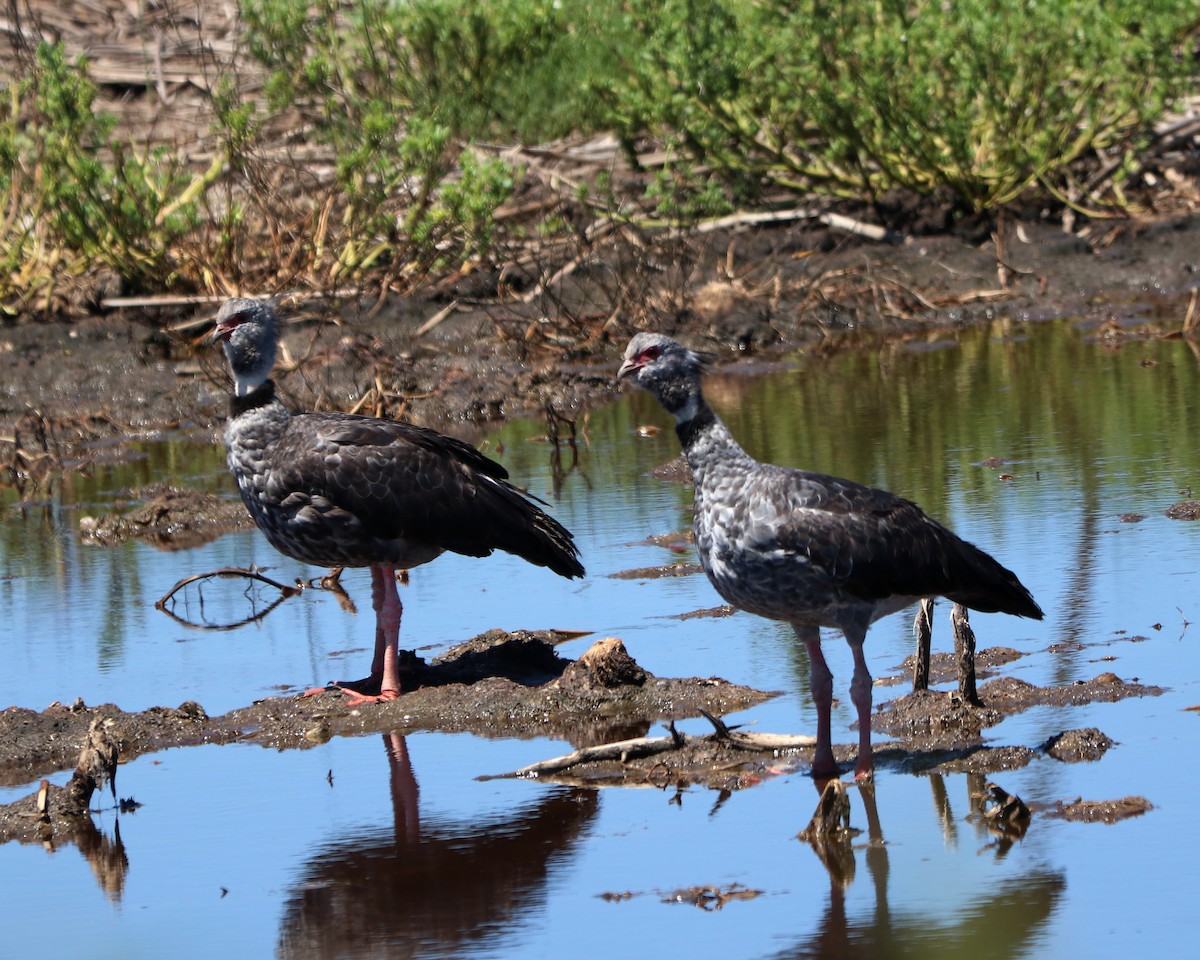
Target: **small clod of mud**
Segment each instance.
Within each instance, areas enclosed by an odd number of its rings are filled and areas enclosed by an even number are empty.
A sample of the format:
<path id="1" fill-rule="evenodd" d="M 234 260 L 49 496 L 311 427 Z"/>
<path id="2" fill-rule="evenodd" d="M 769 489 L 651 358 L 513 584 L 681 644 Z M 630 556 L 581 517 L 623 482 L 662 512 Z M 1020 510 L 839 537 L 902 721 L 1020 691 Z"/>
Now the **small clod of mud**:
<path id="1" fill-rule="evenodd" d="M 727 604 L 716 607 L 699 609 L 678 614 L 670 615 L 669 619 L 676 619 L 682 621 L 707 618 L 726 618 L 731 616 L 737 612 L 737 608 Z"/>
<path id="2" fill-rule="evenodd" d="M 637 545 L 645 545 L 662 547 L 677 552 L 690 550 L 694 541 L 694 533 L 689 529 L 663 534 L 650 535 Z"/>
<path id="3" fill-rule="evenodd" d="M 694 563 L 681 563 L 629 569 L 609 574 L 611 579 L 634 580 L 643 580 L 690 576 L 704 572 L 701 567 Z"/>
<path id="4" fill-rule="evenodd" d="M 125 513 L 113 512 L 100 516 L 83 516 L 78 523 L 84 544 L 100 546 L 114 546 L 135 538 L 165 550 L 189 549 L 212 541 L 227 532 L 252 526 L 253 522 L 241 502 L 165 484 L 154 484 L 125 493 L 123 499 L 142 503 Z"/>
<path id="5" fill-rule="evenodd" d="M 1038 751 L 1028 746 L 983 747 L 981 732 L 1005 718 L 1035 706 L 1075 706 L 1096 702 L 1114 702 L 1131 697 L 1159 696 L 1163 689 L 1125 681 L 1111 673 L 1103 673 L 1092 679 L 1071 684 L 1038 687 L 1012 677 L 1001 677 L 979 687 L 980 705 L 967 704 L 956 692 L 916 691 L 885 704 L 872 720 L 873 728 L 898 738 L 906 749 L 901 758 L 905 767 L 916 770 L 942 769 L 948 772 L 985 772 L 1022 767 L 1038 756 Z M 1107 737 L 1098 731 L 1081 731 L 1079 737 L 1067 737 L 1064 753 L 1072 743 L 1077 744 L 1081 759 L 1101 748 Z M 876 750 L 876 759 L 887 755 L 888 747 Z"/>
<path id="6" fill-rule="evenodd" d="M 603 689 L 612 689 L 627 686 L 642 687 L 650 675 L 629 655 L 622 641 L 617 638 L 605 638 L 595 643 L 576 661 L 568 665 L 561 675 L 562 684 L 569 687 L 597 687 Z"/>
<path id="7" fill-rule="evenodd" d="M 1045 816 L 1079 822 L 1113 824 L 1121 820 L 1143 815 L 1153 809 L 1153 805 L 1141 796 L 1129 796 L 1117 800 L 1101 801 L 1094 801 L 1078 799 L 1072 802 L 1059 801 L 1056 807 L 1045 811 Z"/>
<path id="8" fill-rule="evenodd" d="M 686 461 L 682 455 L 649 471 L 651 477 L 668 482 L 687 484 L 692 483 L 692 474 Z"/>
<path id="9" fill-rule="evenodd" d="M 1027 655 L 1011 647 L 994 646 L 976 651 L 975 664 L 977 678 L 985 678 L 997 674 L 1000 667 L 1020 659 Z M 929 682 L 933 684 L 949 683 L 955 681 L 958 675 L 958 657 L 952 653 L 934 653 L 930 655 Z M 902 673 L 888 677 L 881 677 L 878 681 L 879 685 L 889 686 L 911 681 L 916 658 L 914 654 L 905 658 L 898 668 Z"/>
<path id="10" fill-rule="evenodd" d="M 1046 753 L 1059 761 L 1070 763 L 1098 761 L 1114 744 L 1113 740 L 1096 728 L 1065 731 L 1050 738 L 1043 746 Z"/>
<path id="11" fill-rule="evenodd" d="M 721 910 L 726 904 L 736 901 L 748 901 L 762 895 L 763 891 L 743 887 L 738 882 L 726 887 L 711 885 L 695 886 L 676 890 L 662 896 L 662 902 L 688 904 L 707 911 Z"/>
<path id="12" fill-rule="evenodd" d="M 1200 500 L 1187 499 L 1174 504 L 1166 510 L 1166 516 L 1171 519 L 1176 520 L 1192 521 L 1200 520 Z"/>

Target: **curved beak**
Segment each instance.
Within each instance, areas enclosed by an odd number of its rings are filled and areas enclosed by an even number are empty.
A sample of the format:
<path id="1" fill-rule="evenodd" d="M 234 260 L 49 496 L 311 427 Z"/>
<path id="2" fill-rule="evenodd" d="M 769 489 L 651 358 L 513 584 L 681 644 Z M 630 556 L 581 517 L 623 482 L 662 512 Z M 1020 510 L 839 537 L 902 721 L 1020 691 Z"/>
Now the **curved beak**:
<path id="1" fill-rule="evenodd" d="M 233 332 L 235 331 L 242 321 L 243 313 L 239 312 L 223 316 L 219 314 L 212 332 L 210 336 L 213 341 L 227 341 Z"/>
<path id="2" fill-rule="evenodd" d="M 638 362 L 636 358 L 626 358 L 622 363 L 616 374 L 616 382 L 619 385 L 625 377 L 642 368 L 643 364 Z"/>

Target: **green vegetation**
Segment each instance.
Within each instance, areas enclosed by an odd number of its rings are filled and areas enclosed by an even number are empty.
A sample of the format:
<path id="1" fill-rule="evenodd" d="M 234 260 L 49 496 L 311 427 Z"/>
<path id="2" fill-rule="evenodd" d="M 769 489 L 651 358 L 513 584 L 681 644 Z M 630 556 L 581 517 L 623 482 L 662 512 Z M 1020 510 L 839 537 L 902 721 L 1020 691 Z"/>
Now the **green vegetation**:
<path id="1" fill-rule="evenodd" d="M 641 36 L 630 84 L 617 97 L 629 128 L 652 125 L 690 154 L 742 187 L 774 186 L 870 200 L 898 187 L 925 195 L 944 190 L 974 211 L 997 210 L 1037 184 L 1059 198 L 1071 198 L 1070 173 L 1077 160 L 1110 150 L 1124 166 L 1131 163 L 1170 101 L 1184 92 L 1196 69 L 1184 41 L 1194 32 L 1200 16 L 1192 0 L 1081 2 L 1021 0 L 958 0 L 951 4 L 919 0 L 717 0 L 632 0 Z"/>
<path id="2" fill-rule="evenodd" d="M 1027 197 L 1094 210 L 1127 205 L 1122 189 L 1153 129 L 1174 100 L 1192 90 L 1198 12 L 1194 0 L 1040 0 L 707 0 L 353 0 L 241 0 L 243 30 L 234 63 L 213 66 L 210 149 L 195 163 L 181 146 L 136 144 L 119 135 L 115 118 L 98 110 L 86 60 L 70 62 L 62 46 L 43 42 L 21 60 L 24 70 L 0 85 L 0 305 L 61 306 L 63 281 L 105 267 L 135 290 L 191 289 L 221 292 L 246 284 L 327 289 L 348 283 L 400 285 L 492 255 L 500 238 L 495 211 L 511 197 L 523 174 L 499 146 L 612 130 L 628 145 L 650 133 L 669 144 L 671 160 L 649 181 L 646 200 L 671 222 L 686 223 L 779 189 L 871 201 L 896 190 L 953 198 L 965 210 L 989 214 Z M 610 195 L 608 183 L 567 185 L 564 200 L 592 209 Z M 548 205 L 539 236 L 560 234 L 563 212 Z M 1086 182 L 1103 165 L 1102 188 Z"/>
<path id="3" fill-rule="evenodd" d="M 57 270 L 79 271 L 88 266 L 102 265 L 137 283 L 170 284 L 173 273 L 170 251 L 173 240 L 196 227 L 194 204 L 182 203 L 193 178 L 163 150 L 148 151 L 114 137 L 115 117 L 93 111 L 96 90 L 87 73 L 86 60 L 68 63 L 61 46 L 40 43 L 35 52 L 36 69 L 25 79 L 10 84 L 0 103 L 0 188 L 8 200 L 0 226 L 0 292 L 10 285 L 28 296 L 40 291 L 50 294 Z"/>

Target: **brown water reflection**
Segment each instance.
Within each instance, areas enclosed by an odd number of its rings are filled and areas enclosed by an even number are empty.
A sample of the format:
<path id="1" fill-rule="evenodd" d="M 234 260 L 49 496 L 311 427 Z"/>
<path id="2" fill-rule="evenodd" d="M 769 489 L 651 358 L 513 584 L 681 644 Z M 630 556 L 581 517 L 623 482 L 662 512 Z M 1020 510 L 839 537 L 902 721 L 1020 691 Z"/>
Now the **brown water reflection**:
<path id="1" fill-rule="evenodd" d="M 814 842 L 814 848 L 829 872 L 830 892 L 826 908 L 815 933 L 773 957 L 790 960 L 802 958 L 884 960 L 915 957 L 931 960 L 941 957 L 1001 958 L 1025 955 L 1054 913 L 1067 887 L 1063 873 L 1055 871 L 1036 871 L 1000 883 L 995 890 L 985 890 L 949 918 L 910 911 L 893 914 L 889 902 L 889 854 L 876 799 L 876 784 L 863 784 L 857 790 L 868 823 L 867 840 L 852 847 L 848 842 L 839 850 Z M 855 879 L 858 854 L 862 855 L 874 894 L 874 911 L 869 917 L 848 915 L 846 893 Z M 959 828 L 943 777 L 934 774 L 930 778 L 934 803 L 947 847 L 958 846 Z M 967 799 L 971 820 L 982 825 L 985 785 L 983 776 L 966 775 Z M 1011 847 L 1012 836 L 980 826 L 978 833 L 991 833 L 997 858 L 1003 857 Z"/>
<path id="2" fill-rule="evenodd" d="M 544 889 L 554 863 L 568 857 L 600 809 L 597 791 L 552 788 L 533 806 L 488 822 L 475 821 L 422 823 L 419 811 L 419 790 L 403 735 L 384 735 L 394 824 L 388 832 L 372 828 L 327 842 L 309 859 L 285 905 L 278 954 L 286 958 L 326 958 L 367 955 L 408 956 L 454 956 L 467 945 L 502 935 L 531 907 L 545 900 Z"/>

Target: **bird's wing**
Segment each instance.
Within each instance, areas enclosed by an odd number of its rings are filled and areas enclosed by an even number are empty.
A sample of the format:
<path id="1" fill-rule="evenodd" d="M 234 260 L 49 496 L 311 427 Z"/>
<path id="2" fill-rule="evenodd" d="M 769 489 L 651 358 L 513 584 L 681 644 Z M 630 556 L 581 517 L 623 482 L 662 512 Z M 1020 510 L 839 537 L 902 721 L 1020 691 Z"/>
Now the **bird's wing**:
<path id="1" fill-rule="evenodd" d="M 325 498 L 335 509 L 356 517 L 373 537 L 423 542 L 466 555 L 485 556 L 500 548 L 558 570 L 563 550 L 574 555 L 570 534 L 508 482 L 506 469 L 468 444 L 419 426 L 350 415 L 310 414 L 292 418 L 287 431 L 276 446 L 267 494 L 278 503 L 296 493 Z M 542 541 L 555 541 L 548 548 Z"/>
<path id="2" fill-rule="evenodd" d="M 462 546 L 461 540 L 479 541 L 479 537 L 467 535 L 483 523 L 490 490 L 505 481 L 506 470 L 468 445 L 425 429 L 395 422 L 341 415 L 305 415 L 292 418 L 287 431 L 275 448 L 268 494 L 279 503 L 297 492 L 324 498 L 339 509 L 358 517 L 372 534 L 382 539 L 403 538 L 437 544 L 452 550 Z M 472 549 L 471 554 L 486 555 L 491 550 Z"/>
<path id="3" fill-rule="evenodd" d="M 848 592 L 864 599 L 878 599 L 891 595 L 923 596 L 951 590 L 955 580 L 952 568 L 961 540 L 924 514 L 914 503 L 885 491 L 837 478 L 804 472 L 782 470 L 771 479 L 777 490 L 775 501 L 784 506 L 779 512 L 773 535 L 778 549 L 802 559 Z"/>

